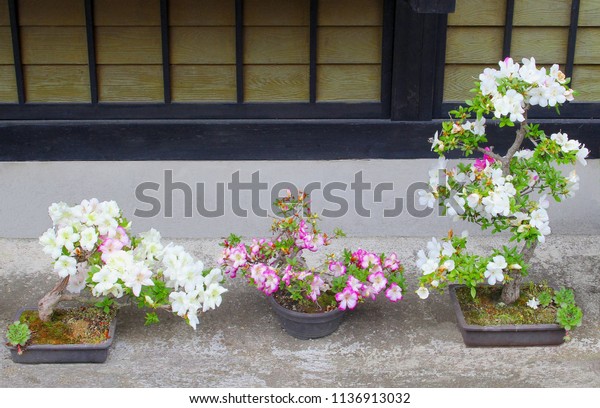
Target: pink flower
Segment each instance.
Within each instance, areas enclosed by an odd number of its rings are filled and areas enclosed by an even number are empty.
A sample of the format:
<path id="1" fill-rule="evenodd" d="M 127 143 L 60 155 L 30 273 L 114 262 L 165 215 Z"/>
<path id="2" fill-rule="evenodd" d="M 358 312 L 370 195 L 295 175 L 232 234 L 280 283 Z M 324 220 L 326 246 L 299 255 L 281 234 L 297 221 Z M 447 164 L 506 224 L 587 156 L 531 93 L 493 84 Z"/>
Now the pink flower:
<path id="1" fill-rule="evenodd" d="M 284 269 L 284 270 L 283 278 L 282 279 L 288 287 L 291 283 L 291 279 L 293 276 L 292 267 L 293 266 L 289 265 Z"/>
<path id="2" fill-rule="evenodd" d="M 232 267 L 237 269 L 241 266 L 246 264 L 247 260 L 247 253 L 245 247 L 241 244 L 232 249 L 228 258 Z"/>
<path id="3" fill-rule="evenodd" d="M 389 269 L 393 271 L 399 269 L 399 262 L 396 253 L 392 253 L 385 259 L 384 263 L 384 267 Z"/>
<path id="4" fill-rule="evenodd" d="M 264 282 L 262 288 L 262 289 L 266 295 L 270 295 L 276 291 L 279 287 L 280 279 L 273 269 L 269 268 L 262 276 L 264 278 Z"/>
<path id="5" fill-rule="evenodd" d="M 351 275 L 350 275 L 347 281 L 347 287 L 349 288 L 355 292 L 360 292 L 364 286 L 362 282 L 358 279 Z"/>
<path id="6" fill-rule="evenodd" d="M 376 292 L 374 287 L 371 285 L 363 285 L 361 289 L 360 294 L 363 298 L 370 298 L 374 301 L 378 292 Z"/>
<path id="7" fill-rule="evenodd" d="M 375 294 L 380 292 L 381 290 L 385 288 L 387 284 L 387 280 L 384 275 L 383 272 L 375 272 L 377 273 L 370 274 L 368 277 L 368 281 L 372 283 L 373 289 L 375 293 Z"/>
<path id="8" fill-rule="evenodd" d="M 368 253 L 364 255 L 360 261 L 360 265 L 363 269 L 367 269 L 370 265 L 380 265 L 381 262 L 379 257 L 376 254 L 372 253 Z"/>
<path id="9" fill-rule="evenodd" d="M 313 280 L 310 284 L 311 288 L 311 292 L 308 297 L 315 303 L 318 297 L 321 293 L 321 289 L 324 285 L 325 283 L 321 277 L 317 275 L 314 275 Z"/>
<path id="10" fill-rule="evenodd" d="M 121 250 L 124 246 L 122 242 L 116 239 L 108 238 L 99 246 L 98 250 L 102 253 L 101 259 L 106 263 L 110 257 L 110 255 L 116 252 Z"/>
<path id="11" fill-rule="evenodd" d="M 402 293 L 402 289 L 395 283 L 394 282 L 386 292 L 385 294 L 388 299 L 392 302 L 397 302 L 397 301 L 402 299 L 403 298 Z"/>
<path id="12" fill-rule="evenodd" d="M 358 300 L 358 294 L 350 288 L 348 287 L 341 292 L 336 294 L 335 298 L 339 303 L 339 309 L 342 310 L 350 309 L 351 310 L 355 308 L 357 304 Z"/>
<path id="13" fill-rule="evenodd" d="M 259 288 L 260 289 L 264 287 L 265 279 L 266 281 L 267 266 L 263 264 L 254 264 L 250 269 L 250 275 L 254 282 Z"/>
<path id="14" fill-rule="evenodd" d="M 341 263 L 343 262 L 331 262 L 329 265 L 329 271 L 331 271 L 334 275 L 336 277 L 342 276 L 342 275 L 346 274 L 346 267 Z"/>
<path id="15" fill-rule="evenodd" d="M 494 163 L 495 159 L 489 156 L 484 154 L 483 158 L 475 160 L 474 167 L 475 169 L 479 171 L 483 171 L 487 166 Z M 487 151 L 491 151 L 490 147 L 486 147 L 485 150 Z"/>
<path id="16" fill-rule="evenodd" d="M 128 235 L 126 230 L 121 226 L 120 226 L 116 228 L 114 239 L 116 239 L 120 241 L 123 245 L 124 246 L 129 246 L 130 244 L 130 239 Z"/>

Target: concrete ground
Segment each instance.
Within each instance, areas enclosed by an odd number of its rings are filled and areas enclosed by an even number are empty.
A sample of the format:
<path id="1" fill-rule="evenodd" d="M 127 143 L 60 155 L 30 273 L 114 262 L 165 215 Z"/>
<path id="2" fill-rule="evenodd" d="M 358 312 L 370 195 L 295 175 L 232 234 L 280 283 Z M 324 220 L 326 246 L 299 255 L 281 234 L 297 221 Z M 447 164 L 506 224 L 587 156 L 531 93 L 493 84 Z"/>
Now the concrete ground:
<path id="1" fill-rule="evenodd" d="M 597 282 L 600 260 L 600 236 L 566 236 L 552 235 L 538 251 L 530 272 L 535 279 L 575 288 L 577 299 L 585 314 L 583 326 L 575 331 L 571 342 L 557 347 L 522 348 L 465 348 L 456 326 L 448 295 L 434 295 L 422 302 L 414 293 L 417 277 L 413 261 L 416 251 L 427 243 L 425 238 L 347 238 L 335 244 L 334 250 L 344 245 L 388 252 L 396 251 L 406 266 L 410 291 L 402 302 L 393 305 L 384 298 L 364 304 L 347 316 L 338 331 L 326 338 L 306 341 L 294 339 L 283 332 L 266 302 L 256 290 L 245 286 L 241 281 L 230 282 L 221 307 L 203 316 L 198 331 L 194 331 L 179 318 L 164 315 L 159 325 L 144 327 L 142 311 L 132 308 L 120 310 L 115 341 L 105 364 L 61 365 L 14 365 L 5 349 L 0 357 L 0 387 L 600 387 L 600 290 Z M 5 329 L 20 306 L 34 304 L 56 281 L 48 262 L 36 240 L 0 239 L 0 326 Z M 176 240 L 207 263 L 217 258 L 220 250 L 217 240 Z M 498 237 L 491 239 L 473 238 L 473 250 L 486 251 L 503 242 Z"/>

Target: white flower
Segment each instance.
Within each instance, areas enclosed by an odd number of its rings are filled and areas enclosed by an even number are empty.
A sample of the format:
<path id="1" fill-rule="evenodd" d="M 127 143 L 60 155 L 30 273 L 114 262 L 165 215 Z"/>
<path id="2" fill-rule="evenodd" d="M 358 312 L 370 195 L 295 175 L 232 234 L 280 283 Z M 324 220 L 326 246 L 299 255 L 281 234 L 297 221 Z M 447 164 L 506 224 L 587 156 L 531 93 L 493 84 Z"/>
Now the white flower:
<path id="1" fill-rule="evenodd" d="M 449 272 L 454 270 L 455 268 L 455 262 L 452 260 L 448 260 L 444 262 L 442 266 L 444 268 Z"/>
<path id="2" fill-rule="evenodd" d="M 565 145 L 568 141 L 568 135 L 561 132 L 557 133 L 555 133 L 551 135 L 551 140 L 555 141 L 559 146 L 561 146 Z"/>
<path id="3" fill-rule="evenodd" d="M 433 208 L 435 204 L 436 199 L 432 192 L 429 192 L 424 190 L 420 190 L 418 191 L 419 199 L 419 204 L 421 205 L 425 205 L 430 208 Z"/>
<path id="4" fill-rule="evenodd" d="M 487 266 L 484 275 L 488 280 L 488 284 L 493 285 L 497 282 L 503 282 L 504 280 L 503 270 L 507 267 L 507 263 L 505 259 L 502 255 L 496 255 L 493 259 Z"/>
<path id="5" fill-rule="evenodd" d="M 188 311 L 190 303 L 188 297 L 186 293 L 181 291 L 177 292 L 174 291 L 170 293 L 169 297 L 169 301 L 171 305 L 171 308 L 173 312 L 182 317 L 186 315 Z"/>
<path id="6" fill-rule="evenodd" d="M 118 275 L 108 267 L 104 266 L 100 271 L 95 273 L 92 277 L 92 281 L 97 283 L 96 284 L 93 289 L 93 293 L 96 297 L 100 295 L 105 296 L 110 293 L 114 294 L 119 292 L 119 287 L 122 294 L 122 288 L 120 288 L 120 285 L 116 284 L 118 279 Z"/>
<path id="7" fill-rule="evenodd" d="M 580 148 L 580 144 L 577 140 L 571 139 L 570 138 L 561 148 L 561 150 L 566 153 L 573 151 L 578 151 L 579 153 Z"/>
<path id="8" fill-rule="evenodd" d="M 416 266 L 420 269 L 422 265 L 426 263 L 428 259 L 424 251 L 425 250 L 419 250 L 417 254 L 417 257 Z"/>
<path id="9" fill-rule="evenodd" d="M 422 286 L 415 292 L 421 299 L 425 299 L 428 298 L 429 294 L 429 293 L 428 289 Z"/>
<path id="10" fill-rule="evenodd" d="M 506 194 L 496 193 L 495 191 L 491 191 L 488 196 L 483 198 L 482 203 L 485 207 L 485 211 L 491 215 L 496 216 L 500 215 L 507 216 L 510 214 L 510 203 L 509 198 Z"/>
<path id="11" fill-rule="evenodd" d="M 199 323 L 198 313 L 197 308 L 191 307 L 190 307 L 188 312 L 186 316 L 188 320 L 188 324 L 195 330 L 196 330 L 196 328 Z"/>
<path id="12" fill-rule="evenodd" d="M 211 285 L 212 284 L 219 284 L 223 281 L 223 277 L 221 269 L 217 268 L 213 268 L 205 278 L 204 276 L 204 285 L 207 287 Z"/>
<path id="13" fill-rule="evenodd" d="M 432 140 L 431 138 L 430 141 L 432 143 L 431 150 L 434 150 L 435 147 L 439 145 L 441 150 L 443 150 L 444 146 L 442 142 L 439 139 L 438 135 L 438 131 L 436 131 Z"/>
<path id="14" fill-rule="evenodd" d="M 527 82 L 531 84 L 540 83 L 546 78 L 546 72 L 544 68 L 538 70 L 536 66 L 535 60 L 533 57 L 530 59 L 523 58 L 522 63 L 523 63 L 519 70 L 519 74 L 522 79 Z"/>
<path id="15" fill-rule="evenodd" d="M 539 304 L 540 304 L 537 298 L 534 297 L 527 302 L 527 306 L 528 306 L 533 309 L 538 309 Z"/>
<path id="16" fill-rule="evenodd" d="M 587 165 L 586 158 L 589 154 L 589 149 L 586 148 L 585 145 L 582 145 L 580 149 L 578 151 L 576 155 L 577 160 L 584 166 L 586 166 Z"/>
<path id="17" fill-rule="evenodd" d="M 421 269 L 423 273 L 423 275 L 427 275 L 432 273 L 438 269 L 439 265 L 438 261 L 435 259 L 428 258 L 426 262 L 421 266 Z"/>
<path id="18" fill-rule="evenodd" d="M 80 237 L 80 235 L 74 231 L 73 226 L 66 226 L 59 229 L 57 233 L 57 241 L 64 246 L 70 251 L 73 251 L 74 247 L 74 243 L 78 241 Z"/>
<path id="19" fill-rule="evenodd" d="M 49 208 L 49 214 L 55 226 L 58 226 L 69 223 L 71 217 L 71 213 L 70 209 L 67 204 L 63 202 L 53 203 Z"/>
<path id="20" fill-rule="evenodd" d="M 519 64 L 514 62 L 512 58 L 506 58 L 499 62 L 500 71 L 496 75 L 500 78 L 506 77 L 511 78 L 517 76 L 520 68 Z"/>
<path id="21" fill-rule="evenodd" d="M 470 208 L 475 209 L 476 209 L 479 204 L 479 202 L 481 198 L 481 196 L 476 193 L 471 193 L 467 198 L 467 203 Z"/>
<path id="22" fill-rule="evenodd" d="M 91 227 L 88 227 L 81 232 L 80 237 L 80 244 L 83 249 L 87 251 L 92 251 L 98 240 L 98 235 L 95 228 Z"/>
<path id="23" fill-rule="evenodd" d="M 543 208 L 539 208 L 531 212 L 531 219 L 529 220 L 529 224 L 533 227 L 540 229 L 541 228 L 546 224 L 548 223 L 549 219 L 547 211 Z"/>
<path id="24" fill-rule="evenodd" d="M 514 155 L 514 157 L 521 158 L 519 159 L 527 160 L 533 157 L 534 153 L 532 150 L 528 149 L 524 149 L 517 151 Z"/>
<path id="25" fill-rule="evenodd" d="M 67 290 L 71 293 L 80 293 L 86 285 L 86 279 L 88 275 L 89 269 L 86 263 L 78 263 L 76 267 L 76 274 L 69 277 L 69 281 L 67 286 Z"/>
<path id="26" fill-rule="evenodd" d="M 152 275 L 152 271 L 149 270 L 146 265 L 138 261 L 128 272 L 124 279 L 124 285 L 132 289 L 133 296 L 139 297 L 143 285 L 144 286 L 154 286 L 154 283 L 151 279 Z"/>
<path id="27" fill-rule="evenodd" d="M 422 299 L 427 299 L 429 296 L 429 290 L 424 286 L 422 286 L 414 292 Z"/>
<path id="28" fill-rule="evenodd" d="M 442 250 L 441 255 L 447 257 L 451 256 L 455 253 L 455 249 L 452 244 L 451 242 L 443 242 L 442 246 Z"/>
<path id="29" fill-rule="evenodd" d="M 480 88 L 483 95 L 493 95 L 497 94 L 497 84 L 496 80 L 497 76 L 497 70 L 490 68 L 485 68 L 482 74 L 479 75 L 480 84 Z"/>
<path id="30" fill-rule="evenodd" d="M 522 95 L 513 89 L 509 89 L 505 95 L 498 95 L 491 100 L 495 109 L 494 113 L 495 117 L 499 118 L 502 116 L 509 116 L 510 120 L 514 122 L 516 121 L 523 122 L 525 119 L 523 115 L 524 111 L 523 105 L 524 99 Z"/>
<path id="31" fill-rule="evenodd" d="M 128 251 L 118 250 L 119 251 L 112 252 L 109 258 L 107 259 L 106 266 L 116 273 L 118 277 L 123 278 L 128 274 L 128 271 L 134 268 L 134 261 L 132 253 Z"/>
<path id="32" fill-rule="evenodd" d="M 62 253 L 62 249 L 63 247 L 62 243 L 58 241 L 55 232 L 53 228 L 49 228 L 39 239 L 39 242 L 44 246 L 43 251 L 54 259 L 56 259 L 60 257 Z"/>
<path id="33" fill-rule="evenodd" d="M 486 120 L 485 117 L 480 118 L 482 119 L 477 119 L 477 120 L 473 122 L 473 127 L 472 132 L 476 135 L 484 135 L 485 133 L 485 124 Z"/>
<path id="34" fill-rule="evenodd" d="M 204 295 L 204 299 L 203 310 L 205 312 L 210 309 L 213 309 L 221 305 L 222 299 L 221 294 L 228 290 L 217 284 L 211 284 L 206 290 Z"/>
<path id="35" fill-rule="evenodd" d="M 56 261 L 54 265 L 54 271 L 58 273 L 58 275 L 62 278 L 75 275 L 77 271 L 76 267 L 77 261 L 73 258 L 69 256 L 61 255 Z"/>
<path id="36" fill-rule="evenodd" d="M 455 216 L 464 214 L 465 210 L 464 205 L 465 207 L 465 200 L 461 195 L 455 194 L 452 198 L 446 201 L 447 213 L 450 216 Z"/>

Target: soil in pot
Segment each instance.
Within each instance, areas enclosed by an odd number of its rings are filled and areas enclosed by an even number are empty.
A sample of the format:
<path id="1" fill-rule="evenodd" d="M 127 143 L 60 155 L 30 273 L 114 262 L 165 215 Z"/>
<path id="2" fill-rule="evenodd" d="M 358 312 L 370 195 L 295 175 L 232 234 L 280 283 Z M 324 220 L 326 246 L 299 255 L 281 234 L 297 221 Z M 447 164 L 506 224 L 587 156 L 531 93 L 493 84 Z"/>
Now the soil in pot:
<path id="1" fill-rule="evenodd" d="M 521 288 L 521 296 L 516 302 L 510 305 L 506 305 L 500 301 L 502 287 L 486 286 L 477 288 L 476 298 L 472 298 L 469 287 L 457 287 L 456 294 L 462 311 L 467 324 L 483 326 L 516 325 L 554 324 L 556 320 L 557 309 L 551 304 L 545 307 L 541 305 L 537 309 L 533 309 L 526 304 L 532 298 L 537 298 L 541 292 L 552 290 L 545 285 L 526 285 Z"/>
<path id="2" fill-rule="evenodd" d="M 36 310 L 26 310 L 21 314 L 20 321 L 28 324 L 32 333 L 31 338 L 27 345 L 32 345 L 85 344 L 98 344 L 106 341 L 109 337 L 109 333 L 110 323 L 116 314 L 116 310 L 111 310 L 107 313 L 100 309 L 95 307 L 81 307 L 70 309 L 60 309 L 55 311 L 48 322 L 41 321 Z"/>
<path id="3" fill-rule="evenodd" d="M 278 291 L 273 294 L 273 296 L 277 303 L 287 309 L 290 310 L 302 313 L 325 313 L 334 310 L 338 307 L 337 302 L 335 299 L 335 295 L 331 293 L 324 293 L 319 297 L 318 302 L 313 302 L 308 299 L 304 299 L 301 301 L 297 301 L 291 298 L 291 294 Z"/>
<path id="4" fill-rule="evenodd" d="M 15 363 L 28 364 L 71 363 L 104 363 L 108 356 L 108 350 L 112 343 L 116 328 L 116 309 L 106 313 L 100 309 L 92 307 L 83 307 L 71 309 L 55 310 L 49 322 L 42 322 L 38 316 L 37 309 L 27 308 L 20 310 L 15 319 L 28 324 L 31 331 L 31 338 L 23 349 L 6 344 L 11 354 L 11 358 Z"/>

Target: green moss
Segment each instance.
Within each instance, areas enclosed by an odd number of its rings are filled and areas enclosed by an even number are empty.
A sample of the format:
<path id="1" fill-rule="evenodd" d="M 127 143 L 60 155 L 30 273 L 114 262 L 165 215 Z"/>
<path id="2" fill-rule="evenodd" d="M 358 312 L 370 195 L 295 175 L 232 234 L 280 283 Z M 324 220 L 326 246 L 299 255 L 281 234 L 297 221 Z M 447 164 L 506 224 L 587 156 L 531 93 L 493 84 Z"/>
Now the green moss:
<path id="1" fill-rule="evenodd" d="M 37 311 L 24 311 L 20 318 L 21 323 L 27 323 L 32 333 L 30 344 L 97 344 L 107 340 L 110 323 L 116 314 L 116 310 L 112 310 L 107 315 L 104 311 L 94 307 L 80 307 L 80 308 L 56 310 L 47 323 L 40 320 Z"/>
<path id="2" fill-rule="evenodd" d="M 557 311 L 556 307 L 552 303 L 544 308 L 541 304 L 537 309 L 533 309 L 527 306 L 527 302 L 534 297 L 538 297 L 541 292 L 548 292 L 552 293 L 552 289 L 545 284 L 539 285 L 529 284 L 523 286 L 521 290 L 521 296 L 516 302 L 510 305 L 506 305 L 500 301 L 502 287 L 490 287 L 486 286 L 477 288 L 476 301 L 473 301 L 469 288 L 462 287 L 457 290 L 457 296 L 467 324 L 486 326 L 532 324 L 550 324 L 555 323 Z"/>

